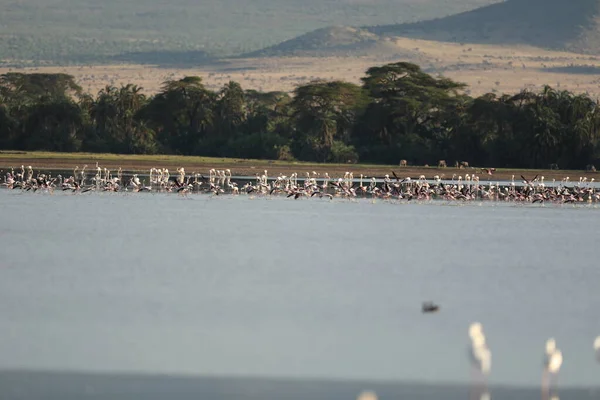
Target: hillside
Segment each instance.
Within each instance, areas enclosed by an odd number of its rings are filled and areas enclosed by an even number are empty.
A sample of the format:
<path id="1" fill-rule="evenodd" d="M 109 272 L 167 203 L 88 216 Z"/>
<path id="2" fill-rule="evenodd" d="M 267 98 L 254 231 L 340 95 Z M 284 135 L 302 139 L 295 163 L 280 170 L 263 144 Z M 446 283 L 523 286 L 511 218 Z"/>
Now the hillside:
<path id="1" fill-rule="evenodd" d="M 600 54 L 600 30 L 598 25 L 600 6 L 600 0 L 509 0 L 443 18 L 414 23 L 379 26 L 368 28 L 369 31 L 378 35 L 406 37 L 440 41 L 495 44 L 524 44 L 553 49 L 562 49 L 581 53 Z"/>
<path id="2" fill-rule="evenodd" d="M 194 65 L 206 55 L 217 56 L 241 54 L 270 46 L 319 28 L 337 25 L 366 26 L 403 23 L 444 16 L 492 3 L 496 0 L 220 0 L 8 0 L 3 2 L 0 14 L 0 65 L 51 64 L 134 62 L 180 64 Z"/>
<path id="3" fill-rule="evenodd" d="M 297 56 L 223 59 L 218 63 L 206 63 L 189 67 L 173 67 L 142 65 L 112 65 L 22 68 L 21 72 L 66 73 L 74 76 L 77 82 L 85 91 L 94 95 L 108 84 L 118 86 L 133 83 L 143 88 L 144 93 L 149 95 L 159 92 L 165 80 L 181 79 L 186 76 L 201 76 L 208 89 L 218 91 L 231 80 L 238 82 L 246 89 L 265 91 L 293 91 L 297 85 L 320 79 L 331 80 L 342 80 L 358 84 L 368 68 L 386 63 L 402 61 L 418 64 L 429 73 L 440 74 L 469 85 L 468 91 L 472 96 L 487 93 L 514 93 L 523 89 L 538 90 L 547 84 L 577 93 L 589 93 L 596 97 L 600 95 L 600 82 L 597 75 L 600 70 L 600 56 L 554 51 L 528 46 L 501 46 L 490 44 L 471 44 L 447 43 L 440 46 L 440 42 L 398 37 L 388 41 L 386 46 L 396 46 L 383 53 L 361 57 L 331 56 L 327 57 Z M 0 68 L 0 74 L 10 72 L 8 68 Z"/>
<path id="4" fill-rule="evenodd" d="M 266 57 L 289 56 L 311 56 L 315 57 L 346 56 L 363 56 L 380 53 L 394 51 L 395 47 L 389 39 L 381 37 L 365 29 L 356 28 L 347 26 L 337 26 L 318 29 L 298 37 L 264 49 L 244 55 L 244 57 Z"/>

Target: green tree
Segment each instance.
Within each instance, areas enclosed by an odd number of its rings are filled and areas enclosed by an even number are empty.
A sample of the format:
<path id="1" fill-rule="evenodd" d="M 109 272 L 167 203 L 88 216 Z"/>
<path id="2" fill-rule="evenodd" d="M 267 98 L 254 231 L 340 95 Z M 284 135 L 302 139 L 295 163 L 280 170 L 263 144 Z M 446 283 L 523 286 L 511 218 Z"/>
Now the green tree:
<path id="1" fill-rule="evenodd" d="M 32 73 L 31 74 L 10 72 L 6 74 L 0 75 L 0 95 L 18 102 L 34 101 L 70 97 L 81 94 L 82 88 L 76 84 L 73 76 L 66 74 L 60 74 Z"/>
<path id="2" fill-rule="evenodd" d="M 78 107 L 73 98 L 81 94 L 81 89 L 75 82 L 72 76 L 65 74 L 42 74 L 8 73 L 0 76 L 0 96 L 2 107 L 0 118 L 3 146 L 9 146 L 14 148 L 34 150 L 38 149 L 68 151 L 74 151 L 79 149 L 81 144 L 81 117 Z"/>
<path id="3" fill-rule="evenodd" d="M 23 148 L 27 150 L 41 150 L 71 152 L 80 150 L 81 145 L 82 127 L 82 120 L 80 110 L 76 103 L 68 99 L 38 102 L 28 107 L 27 117 L 23 122 L 23 133 L 22 137 L 23 143 Z"/>
<path id="4" fill-rule="evenodd" d="M 368 101 L 367 96 L 360 86 L 350 83 L 338 81 L 327 82 L 323 81 L 315 81 L 308 84 L 297 87 L 294 92 L 294 98 L 291 104 L 294 113 L 293 116 L 297 131 L 296 144 L 299 148 L 298 152 L 306 158 L 322 161 L 329 161 L 332 155 L 332 148 L 335 140 L 350 142 L 352 130 L 357 120 L 361 116 Z"/>
<path id="5" fill-rule="evenodd" d="M 446 78 L 435 78 L 425 73 L 415 64 L 400 62 L 379 67 L 374 67 L 367 70 L 366 77 L 362 78 L 363 86 L 373 100 L 369 106 L 362 124 L 362 138 L 358 138 L 360 143 L 369 146 L 381 145 L 392 150 L 389 154 L 378 154 L 385 157 L 385 161 L 397 163 L 401 158 L 414 159 L 417 149 L 421 154 L 417 161 L 423 162 L 426 155 L 423 138 L 431 134 L 431 128 L 440 126 L 445 108 L 456 106 L 459 91 L 465 88 L 465 85 Z"/>
<path id="6" fill-rule="evenodd" d="M 171 153 L 190 154 L 202 154 L 203 149 L 200 148 L 200 143 L 203 138 L 211 133 L 214 125 L 214 111 L 216 100 L 216 94 L 205 88 L 200 77 L 192 76 L 176 80 L 170 80 L 163 83 L 161 92 L 154 96 L 148 104 L 139 114 L 158 134 L 159 140 L 164 150 Z"/>
<path id="7" fill-rule="evenodd" d="M 226 137 L 230 137 L 236 134 L 241 125 L 246 121 L 246 115 L 245 94 L 241 86 L 236 82 L 230 81 L 222 88 L 218 95 L 217 106 L 216 108 L 218 117 L 220 134 Z"/>
<path id="8" fill-rule="evenodd" d="M 91 110 L 91 114 L 98 136 L 106 142 L 111 151 L 122 153 L 154 153 L 156 149 L 155 135 L 152 129 L 147 126 L 145 121 L 140 121 L 137 117 L 138 112 L 144 107 L 147 102 L 146 96 L 141 93 L 142 88 L 132 84 L 119 87 L 107 86 L 99 92 L 97 99 Z"/>

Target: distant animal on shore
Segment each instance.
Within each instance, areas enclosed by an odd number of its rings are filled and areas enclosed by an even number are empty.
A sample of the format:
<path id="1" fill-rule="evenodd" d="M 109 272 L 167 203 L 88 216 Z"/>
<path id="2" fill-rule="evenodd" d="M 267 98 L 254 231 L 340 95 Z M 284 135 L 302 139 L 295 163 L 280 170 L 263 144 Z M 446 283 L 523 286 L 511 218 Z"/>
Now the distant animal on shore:
<path id="1" fill-rule="evenodd" d="M 439 160 L 438 163 L 438 168 L 446 168 L 447 166 L 446 161 L 444 160 Z"/>
<path id="2" fill-rule="evenodd" d="M 404 160 L 400 160 L 399 166 L 407 166 L 407 160 L 403 159 Z"/>

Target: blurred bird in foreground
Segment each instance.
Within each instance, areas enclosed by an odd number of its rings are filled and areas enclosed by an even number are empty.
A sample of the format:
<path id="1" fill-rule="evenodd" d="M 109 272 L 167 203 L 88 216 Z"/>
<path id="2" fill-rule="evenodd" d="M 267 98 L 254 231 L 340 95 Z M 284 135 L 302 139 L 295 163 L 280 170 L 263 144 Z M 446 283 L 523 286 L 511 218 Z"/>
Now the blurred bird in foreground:
<path id="1" fill-rule="evenodd" d="M 469 358 L 471 365 L 473 390 L 472 391 L 472 398 L 477 399 L 489 399 L 490 397 L 487 387 L 487 377 L 491 370 L 491 352 L 487 344 L 485 335 L 482 326 L 478 321 L 470 325 L 468 333 L 471 341 L 469 349 Z"/>
<path id="2" fill-rule="evenodd" d="M 556 390 L 558 374 L 562 365 L 563 359 L 562 352 L 557 347 L 555 338 L 551 338 L 546 341 L 546 347 L 544 361 L 544 368 L 542 378 L 542 399 L 546 399 L 550 397 L 550 393 L 552 389 Z"/>
<path id="3" fill-rule="evenodd" d="M 357 400 L 378 400 L 378 398 L 375 392 L 371 391 L 364 391 L 358 395 Z"/>

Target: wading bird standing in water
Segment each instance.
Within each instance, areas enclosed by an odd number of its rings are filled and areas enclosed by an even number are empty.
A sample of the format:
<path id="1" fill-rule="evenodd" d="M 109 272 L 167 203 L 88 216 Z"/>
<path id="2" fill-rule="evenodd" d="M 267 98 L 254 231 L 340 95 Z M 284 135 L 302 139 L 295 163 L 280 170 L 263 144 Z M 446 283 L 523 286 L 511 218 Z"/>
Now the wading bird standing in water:
<path id="1" fill-rule="evenodd" d="M 469 357 L 471 365 L 472 375 L 472 394 L 471 399 L 485 399 L 489 398 L 489 393 L 487 387 L 487 377 L 491 370 L 491 352 L 487 344 L 481 323 L 475 322 L 470 325 L 468 333 L 471 341 L 469 349 Z"/>
<path id="2" fill-rule="evenodd" d="M 557 384 L 556 380 L 563 361 L 562 352 L 557 348 L 555 338 L 551 338 L 546 341 L 546 347 L 544 361 L 544 367 L 542 379 L 542 399 L 548 399 L 552 388 L 556 389 Z"/>

